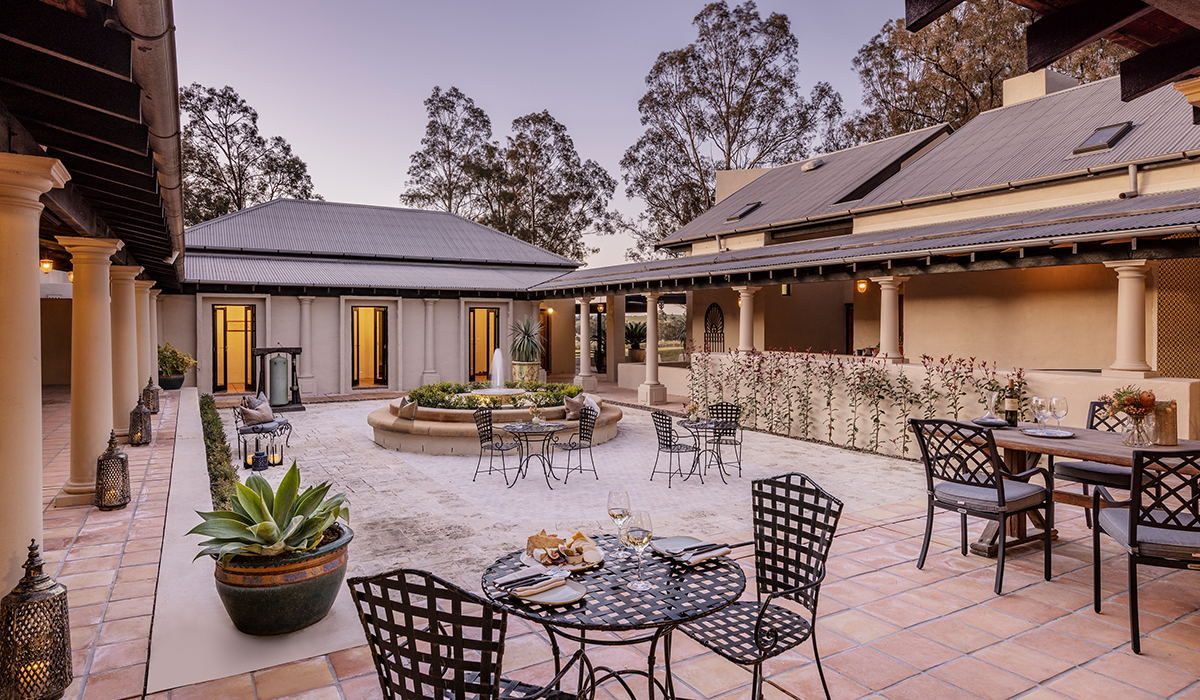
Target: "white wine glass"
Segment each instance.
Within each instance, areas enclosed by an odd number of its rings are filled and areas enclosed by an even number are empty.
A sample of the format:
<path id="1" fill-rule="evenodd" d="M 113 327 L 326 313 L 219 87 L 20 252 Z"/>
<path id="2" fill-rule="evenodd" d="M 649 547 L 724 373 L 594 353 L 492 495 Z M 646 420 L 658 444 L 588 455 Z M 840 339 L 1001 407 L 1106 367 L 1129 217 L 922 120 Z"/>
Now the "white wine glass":
<path id="1" fill-rule="evenodd" d="M 1030 408 L 1035 420 L 1038 424 L 1042 424 L 1048 421 L 1049 417 L 1047 410 L 1046 400 L 1042 397 L 1038 396 L 1034 396 L 1030 398 Z"/>
<path id="2" fill-rule="evenodd" d="M 618 540 L 622 546 L 619 546 L 615 555 L 615 559 L 627 559 L 630 555 L 625 546 L 623 533 L 625 524 L 629 520 L 631 512 L 629 495 L 627 491 L 621 490 L 613 490 L 608 493 L 607 510 L 610 518 L 618 528 Z"/>
<path id="3" fill-rule="evenodd" d="M 629 589 L 640 592 L 649 590 L 653 587 L 651 583 L 642 578 L 642 560 L 644 550 L 651 540 L 653 530 L 650 516 L 647 511 L 634 511 L 627 524 L 626 537 L 629 543 L 635 548 L 638 558 L 638 569 L 637 580 L 626 585 Z"/>
<path id="4" fill-rule="evenodd" d="M 1065 418 L 1068 413 L 1068 405 L 1065 397 L 1052 397 L 1050 403 L 1050 411 L 1056 420 L 1056 426 L 1061 426 L 1061 418 Z"/>

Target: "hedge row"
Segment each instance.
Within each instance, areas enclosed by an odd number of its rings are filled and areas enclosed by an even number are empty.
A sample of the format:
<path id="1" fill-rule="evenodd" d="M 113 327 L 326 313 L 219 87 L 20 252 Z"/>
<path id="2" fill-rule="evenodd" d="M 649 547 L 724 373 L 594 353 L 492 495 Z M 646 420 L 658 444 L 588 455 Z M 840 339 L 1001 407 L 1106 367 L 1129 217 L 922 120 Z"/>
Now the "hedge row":
<path id="1" fill-rule="evenodd" d="M 212 503 L 214 510 L 230 510 L 231 499 L 236 495 L 236 485 L 239 480 L 237 465 L 233 464 L 231 449 L 227 441 L 225 430 L 212 395 L 202 394 L 199 401 L 206 453 Z"/>
<path id="2" fill-rule="evenodd" d="M 564 405 L 564 397 L 574 397 L 582 392 L 582 388 L 576 385 L 553 383 L 529 382 L 518 383 L 509 381 L 505 383 L 506 388 L 522 388 L 527 393 L 514 396 L 481 396 L 468 393 L 473 389 L 489 388 L 490 384 L 482 382 L 474 382 L 469 384 L 453 382 L 444 382 L 417 387 L 409 391 L 408 398 L 424 408 L 473 409 L 483 406 L 499 407 L 503 406 L 520 407 L 534 405 L 544 408 Z"/>

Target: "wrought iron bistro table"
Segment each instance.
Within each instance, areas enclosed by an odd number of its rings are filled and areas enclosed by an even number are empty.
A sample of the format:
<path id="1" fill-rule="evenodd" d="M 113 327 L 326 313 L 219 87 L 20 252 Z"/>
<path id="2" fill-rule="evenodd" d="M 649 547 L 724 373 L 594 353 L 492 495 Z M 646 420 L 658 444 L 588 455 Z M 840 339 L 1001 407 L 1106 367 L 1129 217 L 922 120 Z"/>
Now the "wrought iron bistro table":
<path id="1" fill-rule="evenodd" d="M 719 438 L 728 435 L 738 428 L 736 421 L 712 419 L 706 419 L 690 420 L 684 419 L 677 422 L 679 426 L 687 430 L 695 436 L 697 446 L 701 448 L 697 455 L 696 465 L 703 461 L 705 473 L 708 466 L 715 463 L 723 483 L 728 483 L 725 478 L 726 472 L 721 456 Z M 704 477 L 701 473 L 701 484 Z M 691 472 L 686 479 L 691 476 Z"/>
<path id="2" fill-rule="evenodd" d="M 504 425 L 501 429 L 511 434 L 517 442 L 520 456 L 518 473 L 509 486 L 510 489 L 516 484 L 518 479 L 527 474 L 529 463 L 535 457 L 540 460 L 548 488 L 553 489 L 550 478 L 559 479 L 553 472 L 551 438 L 558 432 L 565 430 L 568 426 L 562 423 L 546 423 L 518 422 Z M 538 452 L 533 452 L 534 442 L 538 443 Z"/>
<path id="3" fill-rule="evenodd" d="M 563 605 L 540 605 L 508 595 L 494 586 L 495 579 L 520 570 L 522 550 L 496 560 L 482 575 L 483 590 L 488 597 L 514 615 L 542 625 L 548 633 L 554 655 L 556 674 L 561 670 L 559 639 L 597 646 L 631 645 L 649 641 L 650 647 L 647 670 L 596 667 L 592 686 L 616 678 L 633 698 L 634 693 L 622 676 L 631 675 L 647 678 L 650 700 L 654 699 L 656 685 L 667 700 L 676 698 L 671 672 L 671 632 L 678 625 L 698 619 L 723 608 L 736 601 L 745 589 L 746 581 L 742 568 L 729 557 L 716 557 L 687 568 L 647 548 L 643 555 L 643 577 L 655 585 L 651 590 L 639 593 L 626 587 L 637 576 L 637 557 L 620 560 L 609 556 L 619 546 L 615 535 L 604 535 L 596 538 L 598 546 L 606 552 L 606 560 L 597 568 L 574 573 L 571 578 L 587 588 L 585 597 L 574 603 Z M 654 678 L 656 655 L 661 641 L 666 681 Z M 607 635 L 606 632 L 636 632 L 632 635 Z M 589 638 L 587 632 L 601 633 Z"/>

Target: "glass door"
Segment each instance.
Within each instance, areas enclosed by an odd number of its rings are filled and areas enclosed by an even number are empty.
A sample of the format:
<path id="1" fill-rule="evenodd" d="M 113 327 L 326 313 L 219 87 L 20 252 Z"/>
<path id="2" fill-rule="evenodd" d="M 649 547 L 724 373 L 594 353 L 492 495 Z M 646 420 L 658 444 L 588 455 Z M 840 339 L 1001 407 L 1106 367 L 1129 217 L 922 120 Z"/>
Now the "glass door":
<path id="1" fill-rule="evenodd" d="M 469 373 L 472 381 L 486 381 L 490 379 L 492 355 L 500 345 L 499 308 L 476 307 L 469 310 Z"/>
<path id="2" fill-rule="evenodd" d="M 541 368 L 549 373 L 549 359 L 551 354 L 550 341 L 550 314 L 549 309 L 543 308 L 539 310 L 539 321 L 541 325 L 541 337 L 543 348 L 543 352 L 541 358 Z"/>
<path id="3" fill-rule="evenodd" d="M 387 307 L 352 307 L 352 387 L 386 387 L 388 383 Z"/>
<path id="4" fill-rule="evenodd" d="M 254 385 L 255 370 L 252 355 L 255 343 L 255 307 L 251 305 L 213 305 L 213 392 L 240 393 L 250 391 Z"/>

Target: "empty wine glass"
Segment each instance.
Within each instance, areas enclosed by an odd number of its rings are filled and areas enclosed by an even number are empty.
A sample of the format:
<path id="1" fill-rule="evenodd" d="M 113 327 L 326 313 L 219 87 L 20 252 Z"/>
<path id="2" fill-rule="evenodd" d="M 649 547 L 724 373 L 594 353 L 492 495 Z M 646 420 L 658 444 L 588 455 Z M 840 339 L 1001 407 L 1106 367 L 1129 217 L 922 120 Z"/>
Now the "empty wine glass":
<path id="1" fill-rule="evenodd" d="M 630 517 L 630 500 L 628 492 L 623 490 L 609 491 L 607 505 L 608 514 L 618 529 L 618 541 L 624 545 L 623 527 Z M 627 559 L 630 555 L 625 546 L 619 546 L 614 556 L 618 559 Z"/>
<path id="2" fill-rule="evenodd" d="M 1042 424 L 1048 421 L 1049 417 L 1046 401 L 1043 397 L 1037 396 L 1030 397 L 1030 408 L 1035 420 L 1038 424 Z"/>
<path id="3" fill-rule="evenodd" d="M 1056 420 L 1056 426 L 1061 426 L 1061 419 L 1065 417 L 1068 413 L 1068 407 L 1066 397 L 1052 397 L 1050 403 L 1050 411 Z"/>
<path id="4" fill-rule="evenodd" d="M 643 551 L 650 542 L 653 528 L 650 516 L 647 511 L 637 511 L 632 513 L 628 523 L 626 537 L 628 541 L 637 551 L 638 561 L 638 569 L 637 580 L 628 584 L 628 588 L 635 591 L 646 591 L 652 588 L 652 584 L 642 578 L 642 565 Z"/>

